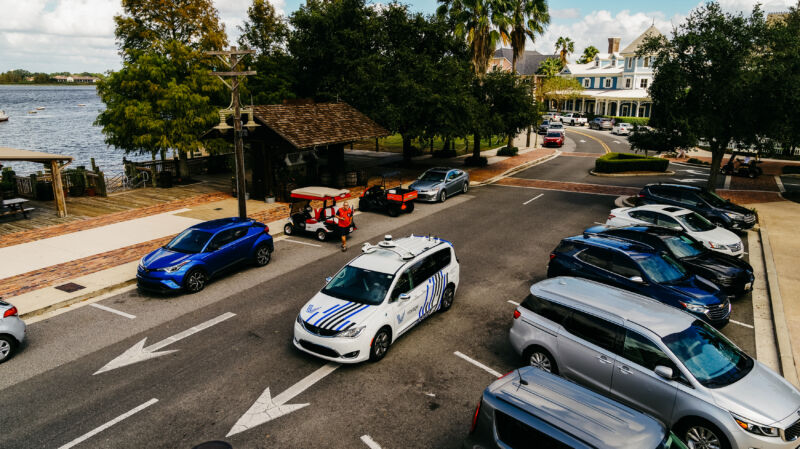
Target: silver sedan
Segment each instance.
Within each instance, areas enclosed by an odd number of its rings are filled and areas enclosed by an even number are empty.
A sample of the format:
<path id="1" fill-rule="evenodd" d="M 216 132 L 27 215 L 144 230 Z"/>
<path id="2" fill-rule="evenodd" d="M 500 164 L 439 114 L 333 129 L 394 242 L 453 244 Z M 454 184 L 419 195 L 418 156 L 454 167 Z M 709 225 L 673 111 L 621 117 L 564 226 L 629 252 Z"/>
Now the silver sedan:
<path id="1" fill-rule="evenodd" d="M 418 191 L 418 195 L 417 199 L 423 201 L 436 201 L 443 202 L 449 197 L 459 192 L 466 193 L 469 188 L 469 174 L 461 170 L 452 168 L 431 168 L 425 172 L 415 181 L 409 187 Z"/>

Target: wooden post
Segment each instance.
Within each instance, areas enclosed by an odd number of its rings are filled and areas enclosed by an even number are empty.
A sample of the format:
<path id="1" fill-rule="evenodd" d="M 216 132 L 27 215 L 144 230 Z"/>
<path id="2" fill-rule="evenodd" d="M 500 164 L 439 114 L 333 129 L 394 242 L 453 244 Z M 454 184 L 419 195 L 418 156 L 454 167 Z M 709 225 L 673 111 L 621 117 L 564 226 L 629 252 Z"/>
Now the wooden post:
<path id="1" fill-rule="evenodd" d="M 67 216 L 66 205 L 62 183 L 59 161 L 55 160 L 50 160 L 52 179 L 52 185 L 54 193 L 54 199 L 56 203 L 58 217 L 62 218 Z"/>

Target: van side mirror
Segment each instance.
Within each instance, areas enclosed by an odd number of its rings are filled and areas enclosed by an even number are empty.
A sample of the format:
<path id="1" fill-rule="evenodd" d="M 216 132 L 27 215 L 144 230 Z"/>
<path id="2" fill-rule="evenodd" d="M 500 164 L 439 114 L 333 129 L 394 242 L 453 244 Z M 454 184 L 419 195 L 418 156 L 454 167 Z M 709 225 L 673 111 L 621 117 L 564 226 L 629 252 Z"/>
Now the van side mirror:
<path id="1" fill-rule="evenodd" d="M 407 293 L 401 293 L 400 295 L 399 293 L 398 299 L 402 301 L 406 301 L 410 299 L 410 295 Z"/>
<path id="2" fill-rule="evenodd" d="M 668 380 L 673 380 L 674 376 L 673 369 L 665 366 L 660 365 L 655 367 L 654 371 L 658 376 Z"/>
<path id="3" fill-rule="evenodd" d="M 633 276 L 628 278 L 630 281 L 639 284 L 645 284 L 645 282 L 641 276 Z"/>

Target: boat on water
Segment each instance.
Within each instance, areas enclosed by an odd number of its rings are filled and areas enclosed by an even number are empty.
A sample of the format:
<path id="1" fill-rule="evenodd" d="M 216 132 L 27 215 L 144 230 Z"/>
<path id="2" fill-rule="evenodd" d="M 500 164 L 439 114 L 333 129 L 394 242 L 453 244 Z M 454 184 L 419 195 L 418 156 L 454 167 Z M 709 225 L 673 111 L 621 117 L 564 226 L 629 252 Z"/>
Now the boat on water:
<path id="1" fill-rule="evenodd" d="M 43 110 L 46 108 L 44 107 L 36 107 L 36 110 Z"/>
<path id="2" fill-rule="evenodd" d="M 87 105 L 85 104 L 79 104 L 76 106 L 81 107 L 83 107 Z"/>
<path id="3" fill-rule="evenodd" d="M 0 122 L 7 121 L 9 120 L 9 116 L 2 110 L 0 110 Z"/>
<path id="4" fill-rule="evenodd" d="M 28 114 L 37 114 L 37 111 L 35 110 L 32 110 L 28 111 Z"/>

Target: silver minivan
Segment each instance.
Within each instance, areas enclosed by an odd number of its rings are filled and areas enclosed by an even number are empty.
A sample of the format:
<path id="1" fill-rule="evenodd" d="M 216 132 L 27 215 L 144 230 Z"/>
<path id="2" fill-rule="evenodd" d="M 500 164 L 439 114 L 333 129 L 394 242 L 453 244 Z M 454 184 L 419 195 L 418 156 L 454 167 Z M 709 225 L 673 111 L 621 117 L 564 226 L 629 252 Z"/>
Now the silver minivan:
<path id="1" fill-rule="evenodd" d="M 746 354 L 715 329 L 690 314 L 639 295 L 589 280 L 567 277 L 557 277 L 533 284 L 530 295 L 515 311 L 510 336 L 512 346 L 530 365 L 558 374 L 587 386 L 659 419 L 673 430 L 691 448 L 794 449 L 800 446 L 800 391 L 780 376 Z"/>
<path id="2" fill-rule="evenodd" d="M 657 420 L 565 379 L 529 366 L 511 372 L 486 388 L 475 412 L 470 434 L 463 445 L 463 449 L 520 449 L 537 448 L 560 449 L 685 449 L 684 445 Z"/>

